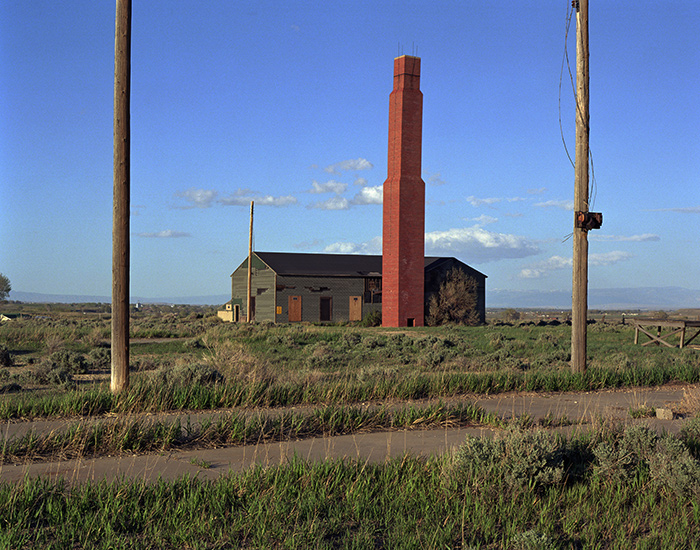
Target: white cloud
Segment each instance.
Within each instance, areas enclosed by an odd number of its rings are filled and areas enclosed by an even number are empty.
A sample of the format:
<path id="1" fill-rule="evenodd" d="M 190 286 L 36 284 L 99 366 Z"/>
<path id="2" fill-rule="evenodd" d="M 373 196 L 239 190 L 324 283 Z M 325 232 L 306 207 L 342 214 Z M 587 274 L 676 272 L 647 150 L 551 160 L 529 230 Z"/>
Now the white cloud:
<path id="1" fill-rule="evenodd" d="M 475 222 L 480 226 L 497 222 L 498 220 L 499 219 L 491 216 L 489 216 L 485 214 L 475 218 L 470 218 L 472 219 L 470 220 Z"/>
<path id="2" fill-rule="evenodd" d="M 438 172 L 434 174 L 433 174 L 428 177 L 428 183 L 431 185 L 440 186 L 445 184 L 446 182 L 441 178 L 441 174 L 442 173 Z"/>
<path id="3" fill-rule="evenodd" d="M 539 203 L 536 203 L 535 206 L 545 208 L 557 208 L 566 210 L 573 211 L 573 200 L 551 200 Z"/>
<path id="4" fill-rule="evenodd" d="M 532 264 L 521 270 L 518 276 L 520 278 L 541 278 L 547 276 L 550 272 L 559 270 L 572 268 L 573 263 L 571 258 L 565 258 L 557 255 L 543 261 Z"/>
<path id="5" fill-rule="evenodd" d="M 491 205 L 502 201 L 502 198 L 478 198 L 472 195 L 467 197 L 466 199 L 471 205 L 476 207 L 484 205 Z"/>
<path id="6" fill-rule="evenodd" d="M 347 188 L 347 184 L 331 180 L 327 182 L 323 183 L 318 183 L 315 179 L 312 183 L 312 188 L 308 193 L 317 194 L 326 193 L 330 192 L 334 193 L 339 194 L 343 193 Z"/>
<path id="7" fill-rule="evenodd" d="M 484 205 L 489 206 L 505 201 L 510 202 L 518 202 L 526 200 L 520 197 L 513 197 L 507 198 L 497 197 L 479 198 L 471 195 L 466 198 L 468 203 L 475 207 L 484 206 Z"/>
<path id="8" fill-rule="evenodd" d="M 531 195 L 536 195 L 543 194 L 547 191 L 547 187 L 542 187 L 540 188 L 533 189 L 529 189 L 528 188 L 527 193 Z"/>
<path id="9" fill-rule="evenodd" d="M 609 235 L 593 233 L 589 233 L 589 239 L 597 241 L 606 241 L 629 242 L 652 242 L 661 240 L 659 236 L 655 234 L 644 234 L 624 236 L 618 235 Z"/>
<path id="10" fill-rule="evenodd" d="M 294 244 L 293 247 L 298 250 L 307 250 L 315 248 L 321 245 L 322 241 L 318 239 L 314 239 L 313 241 L 306 241 Z"/>
<path id="11" fill-rule="evenodd" d="M 613 251 L 606 253 L 589 254 L 589 264 L 595 266 L 604 266 L 630 260 L 633 256 L 631 253 L 623 251 Z"/>
<path id="12" fill-rule="evenodd" d="M 534 242 L 525 237 L 509 234 L 505 234 L 488 231 L 478 226 L 464 228 L 455 228 L 444 231 L 436 231 L 425 234 L 426 251 L 430 254 L 441 255 L 449 253 L 462 255 L 467 262 L 479 263 L 509 258 L 520 258 L 530 256 L 539 253 L 539 248 Z"/>
<path id="13" fill-rule="evenodd" d="M 339 196 L 335 196 L 330 198 L 325 201 L 316 202 L 311 204 L 306 207 L 310 209 L 331 210 L 347 210 L 350 205 L 348 199 Z"/>
<path id="14" fill-rule="evenodd" d="M 343 171 L 350 171 L 367 170 L 373 168 L 373 164 L 367 160 L 362 158 L 352 159 L 339 162 L 330 165 L 324 168 L 325 171 L 332 174 L 337 174 Z"/>
<path id="15" fill-rule="evenodd" d="M 368 180 L 362 177 L 359 177 L 354 181 L 354 185 L 360 186 L 364 186 L 368 185 Z"/>
<path id="16" fill-rule="evenodd" d="M 477 227 L 454 229 L 442 232 L 425 233 L 426 254 L 439 256 L 446 255 L 460 255 L 461 259 L 469 263 L 480 263 L 502 259 L 524 257 L 539 253 L 539 249 L 534 243 L 523 237 L 490 232 Z M 382 254 L 382 237 L 376 237 L 369 241 L 359 243 L 349 242 L 336 242 L 326 247 L 323 252 L 332 253 L 357 254 Z"/>
<path id="17" fill-rule="evenodd" d="M 531 264 L 520 271 L 518 278 L 544 278 L 552 272 L 564 269 L 571 269 L 573 266 L 573 259 L 555 255 L 543 261 Z M 590 254 L 588 260 L 590 266 L 603 266 L 613 264 L 631 259 L 633 255 L 627 252 L 621 251 L 613 251 L 608 253 Z"/>
<path id="18" fill-rule="evenodd" d="M 214 190 L 208 190 L 191 188 L 183 192 L 176 193 L 176 197 L 184 198 L 191 205 L 180 208 L 206 208 L 210 207 L 216 198 L 218 193 Z"/>
<path id="19" fill-rule="evenodd" d="M 291 195 L 275 197 L 270 195 L 266 195 L 264 196 L 260 196 L 253 198 L 255 204 L 262 205 L 266 205 L 278 207 L 286 206 L 297 203 L 297 199 Z"/>
<path id="20" fill-rule="evenodd" d="M 165 230 L 160 232 L 148 233 L 138 233 L 137 236 L 147 238 L 182 238 L 191 236 L 189 233 L 170 230 Z"/>
<path id="21" fill-rule="evenodd" d="M 217 199 L 219 193 L 214 190 L 208 190 L 191 188 L 175 195 L 184 199 L 190 203 L 188 206 L 178 207 L 182 209 L 197 208 L 209 208 L 215 203 L 227 206 L 248 206 L 252 200 L 258 205 L 283 206 L 294 204 L 298 201 L 294 196 L 286 196 L 274 197 L 270 195 L 261 195 L 249 189 L 239 189 L 228 196 Z"/>
<path id="22" fill-rule="evenodd" d="M 354 197 L 351 202 L 351 204 L 356 205 L 379 204 L 383 204 L 383 185 L 378 186 L 367 186 L 362 188 Z"/>
<path id="23" fill-rule="evenodd" d="M 349 254 L 366 254 L 377 255 L 382 253 L 382 237 L 376 237 L 368 241 L 362 243 L 342 242 L 336 242 L 324 248 L 324 253 Z"/>
<path id="24" fill-rule="evenodd" d="M 260 195 L 249 189 L 239 189 L 230 196 L 221 198 L 217 202 L 226 206 L 248 206 L 252 200 L 256 205 L 260 205 L 280 207 L 286 206 L 297 203 L 297 199 L 292 196 L 282 196 L 276 197 L 269 195 Z"/>

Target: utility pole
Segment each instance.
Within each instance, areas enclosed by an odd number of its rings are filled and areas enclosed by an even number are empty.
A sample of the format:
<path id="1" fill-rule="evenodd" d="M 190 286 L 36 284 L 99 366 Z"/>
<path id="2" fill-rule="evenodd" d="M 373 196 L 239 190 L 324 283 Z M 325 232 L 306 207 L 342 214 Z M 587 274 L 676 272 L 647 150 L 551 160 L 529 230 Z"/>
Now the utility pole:
<path id="1" fill-rule="evenodd" d="M 247 282 L 247 322 L 250 323 L 253 321 L 253 316 L 251 310 L 252 274 L 252 258 L 253 226 L 253 221 L 254 201 L 251 201 L 250 206 L 250 221 L 249 236 L 248 259 Z"/>
<path id="2" fill-rule="evenodd" d="M 112 308 L 111 331 L 111 390 L 114 394 L 129 388 L 129 309 L 130 209 L 130 88 L 131 40 L 131 0 L 116 0 L 114 98 L 113 157 L 113 243 L 112 266 Z"/>
<path id="3" fill-rule="evenodd" d="M 587 334 L 588 246 L 587 229 L 582 222 L 586 218 L 589 208 L 589 75 L 588 8 L 588 0 L 574 0 L 572 4 L 576 10 L 577 31 L 576 36 L 576 59 L 577 63 L 576 90 L 576 126 L 574 215 L 573 248 L 572 328 L 571 354 L 573 372 L 584 372 L 586 368 Z"/>

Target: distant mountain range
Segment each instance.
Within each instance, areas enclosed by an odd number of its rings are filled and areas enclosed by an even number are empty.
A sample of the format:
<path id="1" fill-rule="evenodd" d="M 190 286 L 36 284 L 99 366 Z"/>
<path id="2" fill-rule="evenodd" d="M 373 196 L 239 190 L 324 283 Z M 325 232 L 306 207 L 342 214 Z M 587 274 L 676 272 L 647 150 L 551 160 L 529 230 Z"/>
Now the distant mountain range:
<path id="1" fill-rule="evenodd" d="M 588 302 L 588 309 L 620 310 L 625 309 L 646 309 L 669 310 L 692 308 L 700 308 L 700 290 L 677 287 L 642 287 L 640 288 L 623 288 L 589 289 Z M 572 302 L 571 291 L 529 291 L 495 290 L 491 291 L 487 289 L 487 307 L 492 308 L 510 307 L 515 308 L 543 308 L 570 309 Z"/>
<path id="2" fill-rule="evenodd" d="M 111 303 L 111 297 L 107 296 L 87 295 L 67 295 L 45 294 L 29 292 L 15 291 L 13 290 L 8 298 L 14 301 L 44 303 Z M 133 303 L 181 304 L 198 305 L 222 305 L 231 299 L 231 295 L 209 295 L 207 296 L 173 297 L 153 298 L 148 298 L 136 296 L 130 296 L 130 302 Z"/>
<path id="3" fill-rule="evenodd" d="M 623 309 L 647 309 L 670 310 L 690 308 L 700 308 L 700 290 L 677 287 L 644 287 L 632 288 L 589 289 L 588 309 L 618 310 Z M 571 309 L 571 291 L 539 291 L 491 290 L 487 289 L 487 308 L 538 308 Z M 49 303 L 111 303 L 111 297 L 104 296 L 59 295 L 12 291 L 9 298 L 15 301 Z M 230 299 L 230 295 L 221 295 L 150 298 L 132 296 L 130 302 L 203 305 L 222 305 Z"/>

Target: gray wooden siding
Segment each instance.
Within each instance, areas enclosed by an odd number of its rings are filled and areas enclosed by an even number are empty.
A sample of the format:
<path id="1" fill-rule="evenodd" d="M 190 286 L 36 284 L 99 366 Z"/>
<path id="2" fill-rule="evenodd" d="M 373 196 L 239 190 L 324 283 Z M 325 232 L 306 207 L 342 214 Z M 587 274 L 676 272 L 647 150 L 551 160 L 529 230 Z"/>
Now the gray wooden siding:
<path id="1" fill-rule="evenodd" d="M 277 316 L 277 322 L 289 322 L 288 304 L 290 296 L 301 296 L 302 304 L 302 322 L 320 323 L 320 305 L 321 297 L 332 297 L 332 309 L 331 322 L 341 322 L 349 320 L 350 304 L 350 296 L 364 296 L 364 277 L 311 277 L 277 276 L 277 305 L 283 312 Z M 381 304 L 366 304 L 362 303 L 362 317 L 366 316 L 369 311 L 376 310 L 381 311 Z"/>
<path id="2" fill-rule="evenodd" d="M 276 321 L 275 310 L 275 294 L 276 274 L 262 262 L 254 256 L 251 283 L 251 293 L 255 298 L 255 318 L 256 322 L 267 321 Z M 232 304 L 240 300 L 241 306 L 241 319 L 246 319 L 247 315 L 247 258 L 232 275 Z"/>

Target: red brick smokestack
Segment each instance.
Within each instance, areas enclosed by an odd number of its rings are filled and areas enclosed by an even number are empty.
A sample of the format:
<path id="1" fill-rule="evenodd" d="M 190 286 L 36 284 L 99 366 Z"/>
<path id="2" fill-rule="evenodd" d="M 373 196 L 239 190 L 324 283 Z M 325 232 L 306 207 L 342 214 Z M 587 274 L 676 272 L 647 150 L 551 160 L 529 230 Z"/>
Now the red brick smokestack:
<path id="1" fill-rule="evenodd" d="M 422 94 L 420 90 L 420 57 L 402 56 L 394 59 L 394 83 L 390 98 L 388 164 L 388 176 L 383 188 L 383 262 L 382 285 L 382 324 L 389 327 L 424 326 L 424 242 L 425 186 L 421 176 L 422 118 Z"/>

